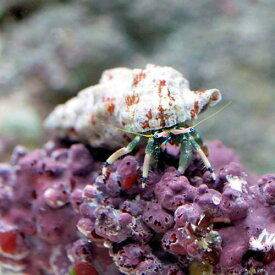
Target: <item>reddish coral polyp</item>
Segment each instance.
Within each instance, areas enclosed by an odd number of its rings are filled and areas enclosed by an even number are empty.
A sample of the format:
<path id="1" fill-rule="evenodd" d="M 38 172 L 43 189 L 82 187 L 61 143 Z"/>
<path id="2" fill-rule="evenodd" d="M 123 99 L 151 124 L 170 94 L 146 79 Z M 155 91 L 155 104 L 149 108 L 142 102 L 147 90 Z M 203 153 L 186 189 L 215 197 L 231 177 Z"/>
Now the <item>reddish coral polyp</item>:
<path id="1" fill-rule="evenodd" d="M 139 177 L 139 173 L 138 172 L 133 174 L 132 174 L 127 177 L 124 178 L 121 185 L 123 186 L 121 187 L 125 190 L 128 190 L 132 188 L 132 187 L 137 181 Z"/>
<path id="2" fill-rule="evenodd" d="M 5 253 L 11 254 L 15 251 L 16 245 L 16 235 L 14 233 L 10 232 L 1 232 L 0 235 L 0 244 L 1 250 Z"/>
<path id="3" fill-rule="evenodd" d="M 76 275 L 99 275 L 99 274 L 94 267 L 90 264 L 86 262 L 79 262 L 74 265 L 74 270 Z"/>

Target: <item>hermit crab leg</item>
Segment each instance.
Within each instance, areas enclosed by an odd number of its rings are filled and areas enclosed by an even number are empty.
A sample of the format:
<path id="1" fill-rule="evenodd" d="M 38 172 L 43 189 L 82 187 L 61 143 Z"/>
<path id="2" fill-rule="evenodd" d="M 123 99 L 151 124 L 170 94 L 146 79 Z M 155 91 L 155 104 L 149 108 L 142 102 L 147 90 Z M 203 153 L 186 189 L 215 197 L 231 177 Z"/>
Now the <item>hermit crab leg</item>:
<path id="1" fill-rule="evenodd" d="M 141 138 L 141 136 L 136 136 L 127 146 L 119 149 L 115 152 L 108 158 L 104 164 L 103 168 L 102 169 L 102 174 L 104 178 L 104 180 L 107 176 L 107 170 L 109 165 L 113 164 L 116 160 L 122 156 L 127 154 L 131 152 L 136 146 L 140 140 Z"/>
<path id="2" fill-rule="evenodd" d="M 178 171 L 182 174 L 184 173 L 186 169 L 189 164 L 192 157 L 192 146 L 189 140 L 186 136 L 184 136 L 181 143 L 180 152 L 180 157 Z"/>
<path id="3" fill-rule="evenodd" d="M 190 142 L 193 147 L 197 152 L 200 156 L 206 168 L 210 173 L 210 175 L 212 179 L 212 180 L 216 180 L 216 176 L 212 167 L 207 157 L 203 151 L 200 145 L 191 137 L 190 140 Z"/>
<path id="4" fill-rule="evenodd" d="M 141 183 L 142 188 L 145 188 L 147 179 L 148 179 L 149 170 L 150 166 L 151 157 L 153 153 L 154 149 L 154 140 L 153 138 L 149 138 L 148 141 L 145 151 L 145 155 L 142 170 L 142 185 Z"/>

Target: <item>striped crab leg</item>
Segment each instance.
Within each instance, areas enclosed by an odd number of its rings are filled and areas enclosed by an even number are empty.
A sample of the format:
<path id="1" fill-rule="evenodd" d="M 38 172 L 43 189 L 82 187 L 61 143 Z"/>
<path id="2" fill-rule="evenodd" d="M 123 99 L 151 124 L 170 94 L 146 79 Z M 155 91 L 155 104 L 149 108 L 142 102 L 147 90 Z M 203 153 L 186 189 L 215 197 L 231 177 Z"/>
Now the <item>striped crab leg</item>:
<path id="1" fill-rule="evenodd" d="M 114 152 L 106 161 L 102 169 L 102 174 L 104 179 L 106 179 L 107 175 L 108 166 L 109 166 L 114 163 L 117 159 L 129 153 L 136 147 L 139 142 L 141 138 L 141 136 L 137 136 L 125 147 L 123 147 Z"/>
<path id="2" fill-rule="evenodd" d="M 148 177 L 150 166 L 151 157 L 154 151 L 154 140 L 153 138 L 149 138 L 148 141 L 145 151 L 144 164 L 143 162 L 142 173 L 142 182 L 141 184 L 142 188 L 145 188 Z"/>

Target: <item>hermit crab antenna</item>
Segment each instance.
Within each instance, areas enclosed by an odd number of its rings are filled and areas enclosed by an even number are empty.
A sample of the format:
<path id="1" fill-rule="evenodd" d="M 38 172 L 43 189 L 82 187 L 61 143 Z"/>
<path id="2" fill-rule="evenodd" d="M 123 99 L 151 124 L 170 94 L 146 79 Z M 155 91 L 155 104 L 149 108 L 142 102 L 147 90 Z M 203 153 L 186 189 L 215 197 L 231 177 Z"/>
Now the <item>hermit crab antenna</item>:
<path id="1" fill-rule="evenodd" d="M 114 126 L 111 125 L 111 127 L 117 130 L 131 134 L 139 136 L 141 136 L 149 138 L 155 136 L 153 135 L 148 135 L 135 132 L 131 131 L 121 128 Z"/>
<path id="2" fill-rule="evenodd" d="M 212 114 L 209 116 L 200 121 L 191 127 L 193 128 L 197 127 L 199 125 L 207 120 L 208 120 L 214 117 L 228 107 L 232 104 L 232 101 L 230 101 L 217 111 Z"/>

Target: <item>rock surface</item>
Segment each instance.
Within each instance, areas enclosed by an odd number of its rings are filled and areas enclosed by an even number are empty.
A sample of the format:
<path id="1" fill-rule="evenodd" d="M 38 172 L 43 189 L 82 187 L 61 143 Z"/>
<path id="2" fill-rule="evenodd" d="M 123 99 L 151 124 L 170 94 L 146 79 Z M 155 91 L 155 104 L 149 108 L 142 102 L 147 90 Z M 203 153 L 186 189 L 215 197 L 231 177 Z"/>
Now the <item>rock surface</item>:
<path id="1" fill-rule="evenodd" d="M 162 155 L 163 169 L 153 169 L 150 173 L 149 182 L 143 190 L 140 185 L 139 175 L 132 177 L 140 168 L 144 154 L 142 148 L 133 155 L 124 158 L 115 162 L 105 184 L 99 171 L 108 152 L 87 147 L 81 144 L 68 145 L 49 142 L 44 148 L 30 153 L 21 147 L 15 148 L 11 164 L 0 164 L 0 208 L 1 212 L 0 227 L 0 261 L 2 267 L 16 274 L 38 274 L 42 271 L 50 275 L 65 275 L 71 270 L 73 274 L 97 274 L 104 275 L 127 274 L 201 274 L 206 271 L 210 274 L 228 273 L 239 274 L 271 274 L 275 272 L 274 184 L 275 174 L 268 174 L 260 178 L 247 174 L 235 153 L 218 141 L 208 143 L 210 158 L 217 175 L 215 183 L 210 180 L 208 172 L 203 172 L 198 156 L 195 155 L 185 174 L 181 176 L 174 167 L 178 162 L 177 150 L 168 146 L 167 153 Z"/>

